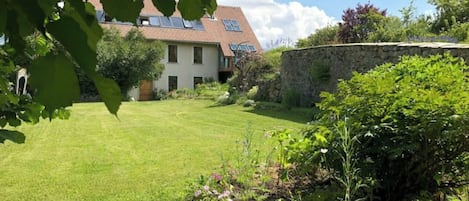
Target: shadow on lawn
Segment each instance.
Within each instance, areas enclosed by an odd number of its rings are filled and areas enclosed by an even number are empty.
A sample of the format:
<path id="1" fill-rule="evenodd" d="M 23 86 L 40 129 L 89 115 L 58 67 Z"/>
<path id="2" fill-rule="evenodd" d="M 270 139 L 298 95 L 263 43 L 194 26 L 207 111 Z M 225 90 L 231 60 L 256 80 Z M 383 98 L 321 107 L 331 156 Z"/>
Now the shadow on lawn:
<path id="1" fill-rule="evenodd" d="M 245 112 L 248 112 L 260 115 L 267 116 L 279 119 L 282 119 L 299 123 L 303 123 L 305 124 L 308 122 L 312 121 L 314 117 L 315 111 L 313 108 L 293 108 L 289 110 L 283 107 L 279 104 L 273 103 L 257 103 L 257 105 L 246 109 Z"/>

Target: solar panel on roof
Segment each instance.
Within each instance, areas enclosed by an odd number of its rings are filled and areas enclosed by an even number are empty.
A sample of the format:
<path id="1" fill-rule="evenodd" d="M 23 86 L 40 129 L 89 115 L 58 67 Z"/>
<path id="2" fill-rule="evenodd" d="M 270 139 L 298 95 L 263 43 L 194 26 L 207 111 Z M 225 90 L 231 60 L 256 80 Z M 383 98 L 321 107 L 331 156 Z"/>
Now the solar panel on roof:
<path id="1" fill-rule="evenodd" d="M 161 25 L 159 19 L 159 17 L 155 16 L 151 16 L 150 18 L 149 16 L 149 21 L 151 26 L 159 26 Z"/>
<path id="2" fill-rule="evenodd" d="M 247 47 L 249 51 L 256 51 L 256 48 L 252 45 L 248 45 Z"/>
<path id="3" fill-rule="evenodd" d="M 197 20 L 193 20 L 195 21 L 191 21 L 193 25 L 193 28 L 196 30 L 204 30 L 204 27 L 201 21 Z"/>
<path id="4" fill-rule="evenodd" d="M 171 22 L 173 26 L 173 27 L 180 28 L 184 28 L 183 22 L 181 17 L 170 17 Z"/>
<path id="5" fill-rule="evenodd" d="M 161 16 L 160 15 L 160 20 L 162 28 L 163 27 L 172 27 L 172 24 L 169 17 Z"/>
<path id="6" fill-rule="evenodd" d="M 238 49 L 245 51 L 247 51 L 247 46 L 243 44 L 239 46 L 241 47 Z"/>
<path id="7" fill-rule="evenodd" d="M 237 50 L 237 45 L 232 43 L 228 45 L 231 47 L 230 48 L 232 51 Z"/>

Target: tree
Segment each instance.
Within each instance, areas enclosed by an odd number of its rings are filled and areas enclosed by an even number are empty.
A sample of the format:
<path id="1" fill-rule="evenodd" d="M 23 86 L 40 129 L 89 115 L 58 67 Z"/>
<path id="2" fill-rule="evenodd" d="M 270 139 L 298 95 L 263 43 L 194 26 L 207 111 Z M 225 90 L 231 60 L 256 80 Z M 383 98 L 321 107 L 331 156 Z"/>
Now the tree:
<path id="1" fill-rule="evenodd" d="M 0 0 L 0 31 L 7 39 L 7 43 L 1 47 L 0 56 L 0 92 L 0 126 L 4 127 L 7 123 L 12 126 L 20 125 L 21 121 L 30 122 L 37 122 L 40 116 L 51 118 L 56 114 L 59 109 L 69 106 L 74 102 L 79 100 L 80 92 L 76 73 L 76 69 L 81 69 L 93 82 L 97 89 L 109 112 L 116 115 L 120 105 L 121 93 L 118 86 L 113 80 L 100 76 L 95 70 L 97 63 L 97 44 L 103 33 L 95 15 L 96 12 L 92 4 L 86 1 L 64 0 L 59 4 L 54 0 Z M 192 20 L 200 18 L 206 13 L 212 14 L 216 8 L 216 0 L 180 0 L 176 3 L 176 0 L 151 0 L 157 9 L 167 16 L 172 15 L 177 7 L 184 19 Z M 25 54 L 31 61 L 31 65 L 26 66 L 30 75 L 29 85 L 34 91 L 32 98 L 24 97 L 14 94 L 10 90 L 8 76 L 14 72 L 16 64 L 13 59 Z M 143 0 L 125 0 L 119 1 L 101 0 L 105 12 L 118 20 L 136 23 L 136 19 L 143 7 Z M 36 57 L 32 57 L 26 53 L 26 37 L 37 32 L 43 38 L 49 41 L 58 41 L 53 43 L 56 50 Z M 20 143 L 24 141 L 24 135 L 15 131 L 2 130 L 0 132 L 0 143 L 7 139 Z"/>
<path id="2" fill-rule="evenodd" d="M 102 40 L 98 43 L 97 50 L 97 61 L 98 59 L 97 72 L 101 75 L 110 78 L 117 83 L 124 98 L 126 98 L 128 91 L 133 87 L 139 86 L 139 80 L 151 80 L 158 79 L 161 75 L 165 67 L 160 62 L 164 56 L 164 46 L 162 42 L 158 41 L 147 41 L 143 35 L 138 29 L 134 28 L 127 33 L 125 37 L 121 37 L 121 34 L 118 29 L 112 27 L 109 29 L 104 29 L 104 34 Z M 97 95 L 95 90 L 86 88 L 90 86 L 90 80 L 83 80 L 83 82 L 87 82 L 89 83 L 80 84 L 82 94 L 85 93 L 89 95 Z"/>
<path id="3" fill-rule="evenodd" d="M 371 4 L 366 4 L 364 5 L 358 4 L 355 9 L 350 9 L 344 10 L 342 17 L 343 22 L 339 24 L 338 38 L 341 42 L 346 43 L 362 42 L 367 40 L 370 33 L 376 30 L 376 26 L 382 22 L 386 15 L 386 10 L 381 10 L 375 7 Z"/>
<path id="4" fill-rule="evenodd" d="M 338 29 L 339 31 L 339 26 L 337 25 L 333 25 L 335 26 L 329 26 L 319 29 L 318 29 L 312 34 L 306 38 L 303 39 L 299 39 L 296 45 L 296 47 L 301 48 L 313 46 L 324 45 L 338 43 L 337 37 Z"/>
<path id="5" fill-rule="evenodd" d="M 443 31 L 447 31 L 447 30 L 451 29 L 452 25 L 456 25 L 454 24 L 469 22 L 469 16 L 466 14 L 469 13 L 469 0 L 429 0 L 429 3 L 436 6 L 436 17 L 432 24 L 432 32 L 438 34 Z"/>

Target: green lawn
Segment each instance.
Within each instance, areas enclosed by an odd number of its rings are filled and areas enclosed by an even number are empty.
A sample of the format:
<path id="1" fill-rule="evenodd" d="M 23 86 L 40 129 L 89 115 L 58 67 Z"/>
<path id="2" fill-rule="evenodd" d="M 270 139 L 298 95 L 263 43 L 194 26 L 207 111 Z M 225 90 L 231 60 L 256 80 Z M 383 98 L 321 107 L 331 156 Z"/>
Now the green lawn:
<path id="1" fill-rule="evenodd" d="M 156 102 L 139 102 L 125 103 L 121 106 L 118 119 L 109 114 L 102 103 L 83 103 L 74 105 L 71 118 L 66 120 L 43 121 L 35 126 L 25 125 L 18 129 L 26 133 L 26 143 L 20 145 L 9 143 L 0 146 L 0 192 L 1 200 L 176 200 L 187 184 L 202 174 L 210 174 L 220 166 L 222 155 L 226 158 L 234 155 L 236 148 L 236 141 L 242 139 L 248 127 L 254 132 L 254 141 L 265 150 L 272 146 L 263 136 L 263 129 L 282 128 L 301 128 L 309 118 L 305 113 L 298 110 L 292 112 L 270 111 L 260 111 L 235 105 L 219 107 L 211 107 L 212 101 L 190 100 L 171 100 Z"/>

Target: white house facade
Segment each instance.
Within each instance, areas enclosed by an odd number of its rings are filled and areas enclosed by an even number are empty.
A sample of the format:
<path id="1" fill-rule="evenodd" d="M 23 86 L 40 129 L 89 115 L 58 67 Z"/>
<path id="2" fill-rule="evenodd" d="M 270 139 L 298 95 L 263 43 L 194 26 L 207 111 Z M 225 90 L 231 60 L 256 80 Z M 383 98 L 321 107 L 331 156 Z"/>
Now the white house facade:
<path id="1" fill-rule="evenodd" d="M 144 0 L 144 7 L 141 12 L 140 16 L 137 20 L 137 27 L 144 35 L 148 40 L 159 40 L 166 43 L 166 50 L 164 59 L 160 62 L 164 63 L 165 68 L 161 76 L 158 80 L 150 81 L 142 81 L 141 86 L 130 91 L 128 94 L 136 100 L 147 100 L 151 99 L 151 91 L 162 89 L 166 91 L 171 91 L 185 88 L 194 89 L 197 84 L 201 83 L 205 80 L 212 80 L 224 82 L 232 75 L 234 63 L 234 50 L 255 51 L 262 51 L 261 47 L 247 20 L 239 7 L 219 6 L 213 16 L 205 16 L 201 19 L 196 21 L 188 21 L 183 19 L 177 10 L 171 17 L 165 17 L 155 8 L 150 0 Z M 116 27 L 124 34 L 133 27 L 135 27 L 132 23 L 120 22 L 111 19 L 102 11 L 102 7 L 98 0 L 90 0 L 97 11 L 98 20 L 103 27 Z"/>

